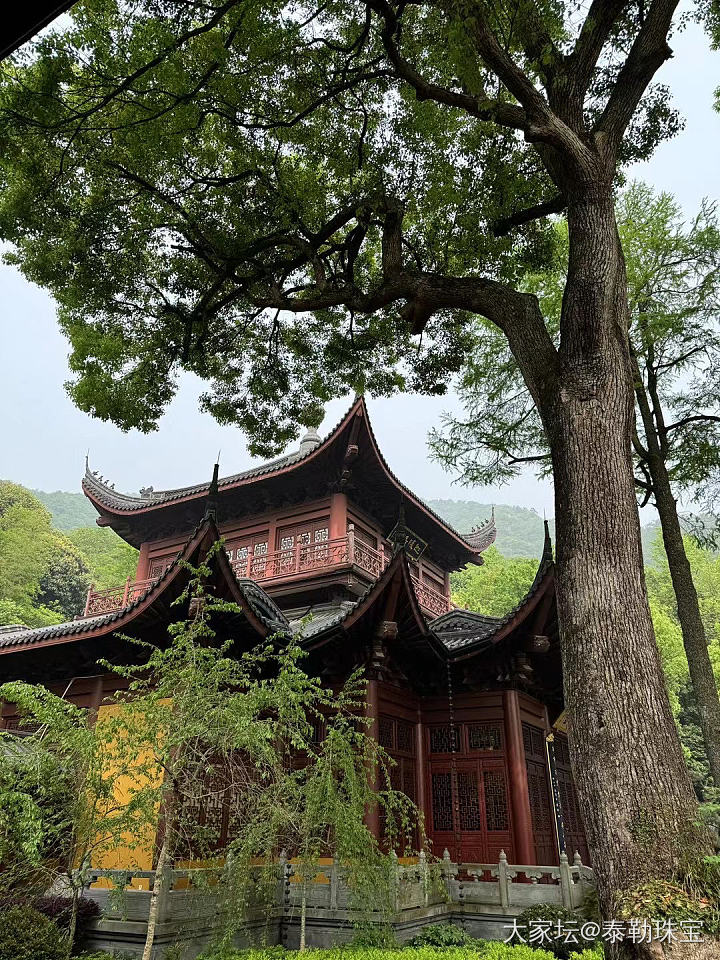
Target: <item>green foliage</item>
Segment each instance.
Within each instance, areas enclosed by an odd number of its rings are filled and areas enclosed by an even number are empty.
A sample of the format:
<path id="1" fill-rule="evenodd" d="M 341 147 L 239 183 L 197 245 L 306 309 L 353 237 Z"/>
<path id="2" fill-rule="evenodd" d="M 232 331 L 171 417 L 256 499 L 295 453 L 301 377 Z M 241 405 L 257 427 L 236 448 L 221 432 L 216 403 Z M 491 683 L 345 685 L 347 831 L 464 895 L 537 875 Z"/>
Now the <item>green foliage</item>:
<path id="1" fill-rule="evenodd" d="M 88 567 L 82 554 L 67 537 L 52 528 L 50 514 L 34 495 L 21 486 L 3 481 L 0 485 L 0 623 L 22 623 L 28 626 L 38 626 L 59 622 L 81 613 L 88 584 Z"/>
<path id="2" fill-rule="evenodd" d="M 511 942 L 518 943 L 527 938 L 527 929 L 529 924 L 538 921 L 550 921 L 553 929 L 558 923 L 562 926 L 570 924 L 577 925 L 578 915 L 574 912 L 558 905 L 548 904 L 538 904 L 524 910 L 517 918 L 516 922 L 519 929 L 525 933 L 523 937 L 516 933 Z M 553 955 L 561 960 L 569 960 L 571 954 L 575 945 L 563 942 L 562 939 L 554 939 L 551 944 L 547 944 L 547 948 Z"/>
<path id="3" fill-rule="evenodd" d="M 69 531 L 68 538 L 82 554 L 89 569 L 89 576 L 97 589 L 121 585 L 128 576 L 134 578 L 137 569 L 138 551 L 124 541 L 110 528 L 91 528 L 83 527 Z"/>
<path id="4" fill-rule="evenodd" d="M 53 528 L 51 516 L 39 497 L 17 484 L 0 482 L 0 624 L 22 624 L 33 627 L 62 622 L 81 614 L 90 582 L 100 588 L 121 585 L 128 576 L 134 576 L 137 565 L 137 551 L 122 541 L 111 529 L 79 528 L 64 534 Z M 61 494 L 43 495 L 51 500 Z M 79 495 L 68 494 L 61 496 L 74 497 Z"/>
<path id="5" fill-rule="evenodd" d="M 427 946 L 437 948 L 471 946 L 476 948 L 483 942 L 470 936 L 462 927 L 450 922 L 431 924 L 423 927 L 420 933 L 408 942 L 407 947 L 423 947 Z"/>
<path id="6" fill-rule="evenodd" d="M 63 936 L 55 924 L 43 915 L 29 907 L 17 907 L 0 913 L 0 960 L 67 960 L 67 946 Z"/>
<path id="7" fill-rule="evenodd" d="M 661 656 L 668 689 L 682 744 L 696 791 L 700 799 L 710 800 L 714 795 L 701 733 L 698 710 L 691 688 L 688 667 L 667 558 L 662 547 L 662 536 L 658 532 L 653 547 L 654 564 L 646 569 L 646 578 L 656 639 Z M 714 552 L 699 546 L 693 538 L 686 536 L 684 542 L 697 592 L 711 659 L 716 678 L 720 685 L 720 557 Z"/>
<path id="8" fill-rule="evenodd" d="M 210 384 L 202 403 L 221 421 L 241 423 L 257 451 L 283 447 L 301 425 L 317 424 L 324 400 L 370 384 L 377 395 L 403 389 L 442 394 L 470 346 L 467 310 L 476 309 L 472 299 L 461 297 L 427 318 L 417 297 L 423 337 L 416 339 L 404 285 L 378 296 L 390 265 L 383 263 L 383 231 L 401 218 L 407 270 L 471 280 L 487 277 L 512 284 L 547 262 L 556 240 L 546 222 L 533 222 L 509 237 L 492 230 L 498 220 L 546 199 L 556 190 L 533 137 L 517 136 L 527 120 L 498 124 L 493 109 L 483 116 L 417 95 L 395 72 L 382 40 L 382 17 L 362 3 L 298 4 L 289 18 L 282 4 L 169 5 L 158 0 L 133 8 L 94 0 L 70 11 L 67 19 L 13 61 L 2 90 L 3 144 L 0 174 L 0 235 L 15 247 L 9 258 L 57 299 L 62 327 L 71 340 L 72 397 L 81 408 L 124 427 L 151 430 L 176 390 L 178 370 L 190 370 Z M 404 54 L 436 88 L 476 92 L 480 105 L 499 86 L 501 113 L 513 98 L 475 48 L 461 7 L 452 15 L 432 4 L 410 4 L 401 13 Z M 570 51 L 574 5 L 551 2 L 528 14 L 526 6 L 487 5 L 488 29 L 533 83 L 542 84 L 561 60 L 553 46 Z M 590 83 L 566 80 L 564 89 L 588 89 L 576 115 L 587 118 L 586 142 L 642 21 L 635 8 L 618 14 Z M 679 126 L 665 88 L 648 90 L 620 147 L 621 163 L 647 155 Z M 38 181 L 44 184 L 43 204 L 35 203 Z M 537 22 L 548 38 L 537 49 Z"/>
<path id="9" fill-rule="evenodd" d="M 633 890 L 625 893 L 618 903 L 617 912 L 618 919 L 627 920 L 632 918 L 649 919 L 668 919 L 678 922 L 684 920 L 696 920 L 702 923 L 703 930 L 714 935 L 720 932 L 720 902 L 699 894 L 689 893 L 682 885 L 656 880 L 641 885 Z"/>
<path id="10" fill-rule="evenodd" d="M 212 951 L 204 954 L 197 960 L 297 960 L 308 956 L 317 960 L 471 960 L 525 960 L 553 960 L 554 955 L 546 950 L 536 949 L 524 944 L 512 945 L 496 941 L 473 940 L 466 945 L 446 946 L 423 945 L 416 947 L 406 946 L 395 948 L 351 945 L 329 949 L 315 949 L 301 953 L 274 948 L 262 950 L 246 950 Z M 597 960 L 594 955 L 582 960 Z"/>
<path id="11" fill-rule="evenodd" d="M 452 599 L 458 606 L 491 616 L 503 616 L 519 603 L 527 593 L 537 571 L 537 561 L 529 558 L 505 558 L 494 545 L 482 554 L 485 562 L 482 566 L 469 565 L 451 576 Z"/>
<path id="12" fill-rule="evenodd" d="M 69 531 L 82 527 L 93 526 L 97 517 L 97 512 L 86 496 L 81 493 L 62 491 L 49 492 L 33 489 L 32 494 L 50 511 L 53 526 L 57 529 L 63 531 Z"/>

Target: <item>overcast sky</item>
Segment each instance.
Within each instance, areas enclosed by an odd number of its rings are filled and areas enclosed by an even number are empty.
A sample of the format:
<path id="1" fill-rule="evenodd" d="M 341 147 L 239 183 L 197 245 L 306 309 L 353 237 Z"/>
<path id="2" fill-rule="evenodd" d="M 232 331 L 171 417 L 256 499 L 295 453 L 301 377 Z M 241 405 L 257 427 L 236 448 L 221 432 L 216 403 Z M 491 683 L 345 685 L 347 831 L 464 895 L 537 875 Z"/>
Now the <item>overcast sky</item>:
<path id="1" fill-rule="evenodd" d="M 87 450 L 92 464 L 120 490 L 133 491 L 150 484 L 157 489 L 193 483 L 209 477 L 217 452 L 221 450 L 221 474 L 231 474 L 252 464 L 241 431 L 220 426 L 197 408 L 201 382 L 187 375 L 155 434 L 126 433 L 77 411 L 65 394 L 68 346 L 57 330 L 53 301 L 9 266 L 0 266 L 0 409 L 3 413 L 0 453 L 0 477 L 45 490 L 79 490 Z M 719 197 L 720 116 L 712 110 L 712 90 L 720 84 L 720 56 L 709 51 L 707 41 L 696 27 L 674 39 L 675 58 L 663 67 L 659 80 L 670 85 L 687 125 L 681 136 L 661 147 L 652 161 L 636 168 L 632 173 L 660 189 L 675 193 L 690 217 L 704 196 Z M 501 488 L 466 488 L 457 484 L 427 457 L 426 436 L 445 410 L 458 407 L 454 397 L 432 398 L 402 396 L 389 399 L 369 399 L 370 415 L 383 452 L 396 474 L 422 497 L 464 499 L 523 505 L 553 515 L 552 488 L 529 474 Z M 330 403 L 321 432 L 329 430 L 348 407 L 349 399 Z"/>

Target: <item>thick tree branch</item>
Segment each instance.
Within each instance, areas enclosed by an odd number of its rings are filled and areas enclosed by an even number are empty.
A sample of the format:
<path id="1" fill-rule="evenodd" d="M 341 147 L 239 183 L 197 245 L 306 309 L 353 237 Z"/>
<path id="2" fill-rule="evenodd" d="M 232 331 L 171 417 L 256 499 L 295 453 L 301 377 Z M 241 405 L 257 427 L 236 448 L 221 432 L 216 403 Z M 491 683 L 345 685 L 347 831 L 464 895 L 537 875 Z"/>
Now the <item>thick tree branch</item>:
<path id="1" fill-rule="evenodd" d="M 577 94 L 584 98 L 595 68 L 615 22 L 626 7 L 630 5 L 629 0 L 592 0 L 573 51 L 568 60 L 568 75 Z"/>
<path id="2" fill-rule="evenodd" d="M 615 156 L 629 124 L 650 82 L 659 68 L 673 54 L 667 40 L 674 13 L 680 0 L 653 0 L 642 25 L 614 85 L 606 106 L 595 127 L 596 140 L 606 143 L 611 155 Z"/>
<path id="3" fill-rule="evenodd" d="M 499 237 L 506 235 L 514 228 L 562 211 L 567 205 L 567 201 L 562 194 L 557 194 L 552 198 L 534 206 L 517 212 L 506 217 L 495 221 L 492 225 L 492 232 L 494 236 Z"/>
<path id="4" fill-rule="evenodd" d="M 698 422 L 711 423 L 720 423 L 720 416 L 705 414 L 701 415 L 695 415 L 686 417 L 669 425 L 664 428 L 666 434 L 672 431 L 683 427 L 690 423 Z"/>
<path id="5" fill-rule="evenodd" d="M 528 122 L 524 136 L 528 142 L 546 144 L 560 151 L 566 160 L 583 172 L 597 169 L 596 156 L 576 133 L 555 114 L 542 94 L 525 73 L 515 62 L 510 54 L 502 48 L 481 10 L 476 8 L 467 23 L 467 29 L 481 58 L 526 111 Z"/>
<path id="6" fill-rule="evenodd" d="M 426 80 L 400 53 L 396 40 L 399 29 L 399 19 L 390 5 L 383 0 L 369 0 L 368 6 L 383 18 L 384 26 L 380 35 L 388 57 L 394 68 L 398 77 L 408 83 L 415 90 L 417 99 L 421 101 L 430 100 L 459 109 L 479 119 L 495 122 L 502 126 L 525 131 L 529 123 L 524 110 L 516 105 L 485 97 L 476 97 L 466 93 L 452 90 Z"/>

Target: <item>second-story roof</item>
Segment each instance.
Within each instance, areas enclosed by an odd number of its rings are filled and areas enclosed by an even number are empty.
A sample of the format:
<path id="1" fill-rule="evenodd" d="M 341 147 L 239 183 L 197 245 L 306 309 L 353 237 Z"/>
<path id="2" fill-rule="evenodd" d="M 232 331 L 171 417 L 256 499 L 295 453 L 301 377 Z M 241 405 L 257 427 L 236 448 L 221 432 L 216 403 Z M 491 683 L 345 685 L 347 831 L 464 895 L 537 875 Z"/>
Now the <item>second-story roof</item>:
<path id="1" fill-rule="evenodd" d="M 221 521 L 235 521 L 262 513 L 276 505 L 321 498 L 332 492 L 344 492 L 383 526 L 387 535 L 403 513 L 408 527 L 430 544 L 432 555 L 452 569 L 470 562 L 481 562 L 480 554 L 493 543 L 496 534 L 494 517 L 479 528 L 465 535 L 456 531 L 397 478 L 390 469 L 377 444 L 364 399 L 359 396 L 338 424 L 322 441 L 312 429 L 303 439 L 299 449 L 268 462 L 218 480 L 218 508 Z M 129 543 L 139 547 L 142 542 L 184 532 L 192 528 L 202 516 L 209 492 L 210 482 L 166 490 L 142 489 L 139 496 L 122 493 L 87 465 L 82 487 L 85 493 L 99 512 L 98 524 L 110 526 Z"/>

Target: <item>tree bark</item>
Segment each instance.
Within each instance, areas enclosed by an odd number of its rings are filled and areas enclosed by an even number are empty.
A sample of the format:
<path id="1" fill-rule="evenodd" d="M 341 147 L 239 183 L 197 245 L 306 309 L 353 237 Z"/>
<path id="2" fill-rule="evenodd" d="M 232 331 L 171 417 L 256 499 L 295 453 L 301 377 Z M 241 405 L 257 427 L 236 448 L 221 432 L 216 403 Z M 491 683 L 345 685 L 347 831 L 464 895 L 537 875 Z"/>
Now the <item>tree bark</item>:
<path id="1" fill-rule="evenodd" d="M 643 573 L 639 524 L 631 451 L 634 416 L 634 387 L 628 341 L 628 308 L 624 263 L 609 184 L 571 194 L 568 210 L 570 253 L 563 312 L 557 383 L 539 406 L 551 446 L 555 483 L 557 554 L 557 597 L 573 770 L 596 871 L 603 917 L 613 918 L 620 895 L 644 880 L 674 876 L 684 860 L 705 847 L 695 825 L 697 807 L 670 708 L 651 621 Z M 643 956 L 642 947 L 628 947 L 628 956 Z"/>
<path id="2" fill-rule="evenodd" d="M 163 840 L 159 851 L 155 869 L 155 877 L 149 905 L 146 939 L 141 960 L 151 960 L 161 900 L 165 892 L 166 868 L 170 861 L 171 847 L 173 840 L 173 824 L 175 801 L 173 791 L 165 803 Z"/>
<path id="3" fill-rule="evenodd" d="M 647 466 L 661 526 L 664 546 L 666 551 L 693 691 L 698 708 L 704 744 L 712 778 L 716 786 L 720 787 L 720 700 L 711 662 L 696 589 L 685 547 L 672 487 L 656 430 L 656 422 L 638 367 L 635 371 L 635 391 L 645 431 L 645 441 L 647 448 Z"/>

